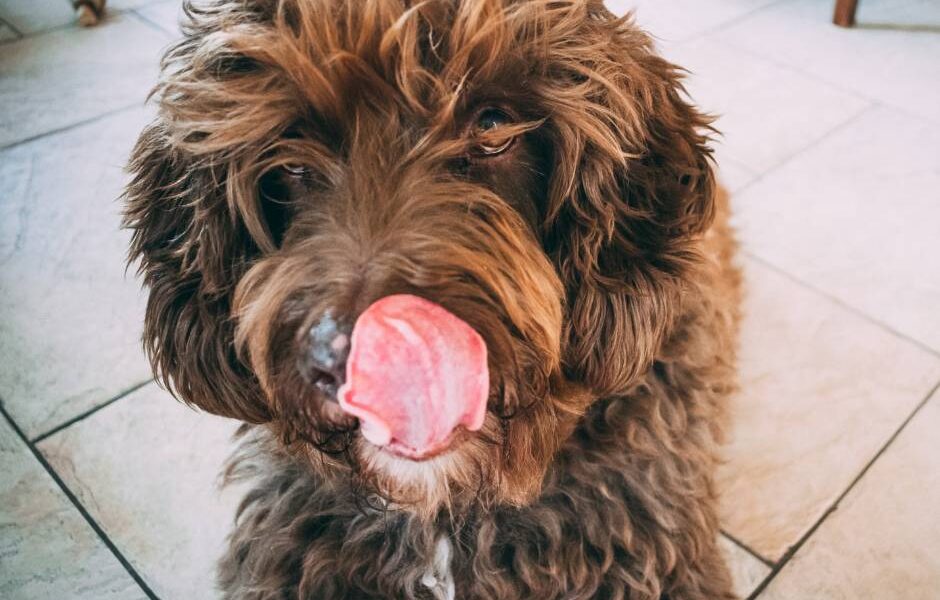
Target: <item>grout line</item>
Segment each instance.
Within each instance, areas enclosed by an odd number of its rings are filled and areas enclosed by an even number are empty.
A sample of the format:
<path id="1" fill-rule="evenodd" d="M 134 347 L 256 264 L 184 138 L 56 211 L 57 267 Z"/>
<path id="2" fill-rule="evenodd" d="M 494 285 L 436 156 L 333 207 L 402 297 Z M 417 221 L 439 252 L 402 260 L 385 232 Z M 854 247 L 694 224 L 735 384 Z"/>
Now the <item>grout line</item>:
<path id="1" fill-rule="evenodd" d="M 819 137 L 811 140 L 806 144 L 793 151 L 779 160 L 763 171 L 758 173 L 758 177 L 754 181 L 762 179 L 767 175 L 794 161 L 808 151 L 820 145 L 825 141 L 846 129 L 867 114 L 880 106 L 879 102 L 866 99 L 868 105 L 863 107 L 857 112 L 841 122 L 836 124 L 827 130 Z"/>
<path id="2" fill-rule="evenodd" d="M 739 169 L 747 172 L 747 174 L 753 177 L 760 175 L 760 171 L 756 170 L 752 167 L 744 164 L 734 157 L 726 155 L 719 159 L 715 159 L 715 164 L 718 166 L 719 170 L 722 163 L 729 163 Z M 713 154 L 718 151 L 718 148 L 713 148 Z"/>
<path id="3" fill-rule="evenodd" d="M 799 158 L 800 158 L 808 151 L 820 145 L 831 137 L 845 129 L 870 112 L 882 105 L 874 101 L 873 103 L 863 109 L 842 122 L 834 126 L 828 130 L 821 136 L 816 138 L 800 148 L 794 151 L 766 169 L 756 172 L 756 177 L 733 193 L 738 195 L 764 179 L 771 174 Z M 731 157 L 733 161 L 735 157 Z"/>
<path id="4" fill-rule="evenodd" d="M 720 529 L 721 534 L 734 544 L 771 569 L 775 566 L 773 562 L 765 558 L 735 536 L 734 536 L 724 529 Z"/>
<path id="5" fill-rule="evenodd" d="M 74 28 L 78 29 L 77 21 L 74 20 L 68 23 L 53 26 L 33 31 L 23 32 L 22 31 L 21 36 L 17 41 L 29 40 L 40 37 L 46 34 L 51 33 L 59 32 Z"/>
<path id="6" fill-rule="evenodd" d="M 0 414 L 9 424 L 16 434 L 27 447 L 34 457 L 41 465 L 99 538 L 118 560 L 150 600 L 159 600 L 159 598 L 152 590 L 108 536 L 55 471 L 38 449 L 29 440 L 11 417 L 6 411 L 2 403 L 0 403 Z"/>
<path id="7" fill-rule="evenodd" d="M 780 63 L 744 49 L 744 53 L 749 53 L 753 59 L 766 62 L 778 68 L 784 69 L 801 76 L 809 77 L 818 83 L 844 94 L 853 96 L 857 100 L 864 103 L 857 112 L 847 117 L 842 121 L 833 125 L 822 133 L 820 137 L 812 139 L 802 146 L 795 148 L 767 167 L 763 168 L 756 168 L 731 155 L 727 155 L 727 150 L 723 150 L 726 155 L 720 162 L 729 161 L 746 170 L 756 176 L 746 184 L 732 193 L 737 194 L 761 180 L 767 175 L 788 163 L 855 121 L 862 116 L 880 107 L 888 106 L 894 108 L 892 105 L 886 105 L 875 99 L 870 98 L 840 87 L 826 80 L 816 78 L 793 66 Z M 730 51 L 742 51 L 736 47 L 716 39 L 710 41 Z M 718 137 L 713 140 L 715 150 L 720 149 L 724 139 L 724 135 L 719 128 Z M 714 116 L 718 125 L 726 113 L 709 110 L 707 114 Z M 689 80 L 701 76 L 693 71 L 687 71 Z M 695 99 L 690 93 L 686 91 L 686 95 L 693 103 L 698 104 Z M 909 116 L 917 116 L 910 113 L 905 113 Z M 683 42 L 680 46 L 687 44 Z"/>
<path id="8" fill-rule="evenodd" d="M 913 111 L 909 108 L 886 100 L 884 101 L 877 101 L 877 106 L 890 110 L 895 111 L 910 119 L 923 121 L 932 126 L 936 126 L 940 125 L 940 118 L 938 118 Z"/>
<path id="9" fill-rule="evenodd" d="M 796 65 L 783 61 L 775 55 L 756 50 L 752 46 L 728 41 L 720 36 L 721 32 L 742 19 L 737 19 L 719 25 L 712 29 L 677 43 L 678 47 L 694 41 L 702 41 L 706 39 L 729 50 L 746 54 L 753 58 L 765 61 L 778 68 L 798 74 L 810 80 L 827 86 L 834 90 L 876 106 L 881 106 L 896 110 L 911 118 L 921 119 L 933 124 L 940 124 L 940 120 L 911 110 L 906 106 L 872 97 L 860 91 L 841 82 L 835 81 Z M 749 12 L 741 18 L 746 18 L 766 8 L 771 8 L 790 0 L 784 0 Z"/>
<path id="10" fill-rule="evenodd" d="M 759 596 L 797 553 L 809 539 L 815 533 L 831 514 L 835 512 L 846 497 L 858 484 L 873 466 L 890 447 L 911 422 L 928 403 L 934 395 L 940 388 L 939 380 L 928 392 L 913 410 L 870 460 L 809 530 L 792 546 L 788 549 L 774 567 L 771 572 L 748 597 L 747 600 L 756 600 Z"/>
<path id="11" fill-rule="evenodd" d="M 810 291 L 823 297 L 856 316 L 877 327 L 909 343 L 936 358 L 940 358 L 940 352 L 923 342 L 896 330 L 886 323 L 881 321 L 858 308 L 798 277 L 749 250 L 742 249 L 742 253 L 748 257 Z"/>
<path id="12" fill-rule="evenodd" d="M 871 97 L 855 89 L 817 74 L 781 60 L 774 55 L 762 53 L 747 46 L 726 41 L 717 36 L 708 40 L 719 45 L 730 51 L 743 53 L 748 55 L 753 59 L 767 62 L 777 68 L 797 74 L 811 81 L 828 87 L 837 92 L 870 104 L 862 110 L 878 107 L 885 107 L 897 110 L 910 117 L 923 119 L 929 122 L 935 122 L 933 119 L 911 111 L 905 107 Z"/>
<path id="13" fill-rule="evenodd" d="M 99 411 L 153 382 L 153 378 L 148 380 L 135 384 L 102 403 L 91 408 L 76 416 L 71 418 L 43 433 L 38 435 L 32 439 L 32 443 L 37 445 L 44 440 L 54 435 L 76 423 L 81 421 L 95 414 Z"/>
<path id="14" fill-rule="evenodd" d="M 785 62 L 773 55 L 754 50 L 748 46 L 727 41 L 719 36 L 711 36 L 707 41 L 719 45 L 728 51 L 746 54 L 752 59 L 765 62 L 775 67 L 801 76 L 843 94 L 871 104 L 879 103 L 879 100 L 868 96 L 854 89 L 811 72 L 790 63 Z M 702 38 L 695 38 L 695 41 L 706 41 Z"/>
<path id="15" fill-rule="evenodd" d="M 145 8 L 150 5 L 145 5 L 143 6 L 134 8 L 127 11 L 130 13 L 145 25 L 162 34 L 176 35 L 175 33 L 169 31 L 140 12 L 139 8 Z"/>
<path id="16" fill-rule="evenodd" d="M 6 40 L 9 41 L 15 41 L 23 37 L 23 33 L 18 29 L 10 22 L 5 19 L 0 18 L 0 24 L 6 25 L 9 29 L 15 33 L 17 37 L 12 40 Z"/>
<path id="17" fill-rule="evenodd" d="M 720 22 L 685 39 L 676 41 L 682 44 L 703 38 L 739 23 L 762 11 L 770 9 L 782 4 L 794 0 L 775 0 L 759 7 L 750 10 L 726 21 Z"/>
<path id="18" fill-rule="evenodd" d="M 714 34 L 737 25 L 758 13 L 767 10 L 774 9 L 788 2 L 795 4 L 796 0 L 776 0 L 749 11 L 730 20 L 719 23 L 689 39 L 696 39 Z"/>
<path id="19" fill-rule="evenodd" d="M 716 32 L 750 17 L 761 11 L 792 0 L 776 0 L 765 5 L 747 11 L 728 20 L 717 23 L 703 30 L 684 37 L 670 39 L 660 37 L 645 24 L 640 23 L 638 18 L 645 14 L 639 7 L 633 6 L 626 11 L 634 15 L 634 23 L 653 39 L 657 52 L 661 55 L 666 46 L 682 46 L 705 38 Z"/>
<path id="20" fill-rule="evenodd" d="M 860 32 L 871 31 L 878 31 L 897 32 L 909 34 L 933 34 L 940 33 L 940 24 L 935 24 L 927 23 L 923 24 L 913 23 L 895 23 L 883 21 L 858 21 L 849 29 Z"/>
<path id="21" fill-rule="evenodd" d="M 146 103 L 134 103 L 121 107 L 115 108 L 86 119 L 69 124 L 11 142 L 5 145 L 0 145 L 0 151 L 4 151 L 15 148 L 46 137 L 62 133 L 103 120 L 109 117 L 138 108 L 143 108 Z"/>
<path id="22" fill-rule="evenodd" d="M 177 14 L 177 29 L 173 30 L 168 29 L 159 23 L 151 19 L 141 12 L 141 9 L 145 9 L 162 3 L 161 0 L 153 0 L 145 4 L 127 10 L 127 13 L 132 14 L 141 22 L 162 34 L 168 36 L 169 43 L 173 43 L 181 37 L 182 33 L 179 28 L 180 22 Z M 178 5 L 179 1 L 174 4 Z"/>
<path id="23" fill-rule="evenodd" d="M 797 74 L 840 93 L 871 104 L 879 103 L 879 100 L 868 96 L 854 89 L 811 72 L 792 64 L 782 61 L 774 55 L 766 54 L 754 50 L 747 46 L 726 41 L 717 37 L 711 39 L 712 42 L 720 45 L 731 52 L 739 52 L 749 55 L 752 59 L 764 61 L 782 70 Z"/>
<path id="24" fill-rule="evenodd" d="M 114 17 L 124 15 L 157 3 L 160 0 L 152 0 L 131 8 L 118 9 L 107 4 L 104 13 L 99 23 L 91 27 L 83 27 L 79 25 L 76 17 L 66 23 L 27 32 L 21 32 L 10 26 L 21 35 L 18 40 L 10 40 L 4 43 L 15 41 L 31 39 L 40 37 L 48 33 L 61 32 L 69 29 L 84 30 L 93 30 L 107 25 Z"/>

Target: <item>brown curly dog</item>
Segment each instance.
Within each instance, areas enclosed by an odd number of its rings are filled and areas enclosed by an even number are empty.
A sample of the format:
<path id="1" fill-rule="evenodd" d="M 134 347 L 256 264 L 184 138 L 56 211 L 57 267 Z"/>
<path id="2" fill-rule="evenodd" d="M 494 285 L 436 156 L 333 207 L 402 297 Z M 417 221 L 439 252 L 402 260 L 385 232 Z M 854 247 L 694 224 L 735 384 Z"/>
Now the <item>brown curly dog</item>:
<path id="1" fill-rule="evenodd" d="M 711 600 L 733 598 L 729 574 L 717 545 L 715 470 L 727 395 L 733 388 L 738 279 L 707 147 L 710 122 L 683 97 L 680 70 L 654 53 L 650 39 L 627 18 L 614 18 L 598 0 L 216 0 L 189 7 L 184 38 L 167 52 L 158 89 L 159 117 L 142 134 L 132 157 L 125 224 L 133 231 L 132 251 L 150 291 L 144 341 L 157 374 L 184 402 L 247 422 L 227 478 L 252 481 L 220 569 L 220 587 L 230 599 L 390 598 Z M 336 397 L 346 376 L 344 338 L 367 306 L 396 293 L 416 296 L 442 307 L 479 332 L 488 355 L 489 391 L 482 427 L 456 430 L 442 453 L 406 457 L 370 440 Z"/>

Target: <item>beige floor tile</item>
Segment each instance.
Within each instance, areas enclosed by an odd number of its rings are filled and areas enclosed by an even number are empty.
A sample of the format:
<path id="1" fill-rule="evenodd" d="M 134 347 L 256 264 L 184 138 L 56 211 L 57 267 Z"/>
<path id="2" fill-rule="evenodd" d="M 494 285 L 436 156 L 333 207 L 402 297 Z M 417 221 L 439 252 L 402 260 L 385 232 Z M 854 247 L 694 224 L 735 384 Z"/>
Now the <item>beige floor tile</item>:
<path id="1" fill-rule="evenodd" d="M 607 7 L 616 14 L 623 14 L 632 9 L 636 11 L 637 22 L 657 38 L 666 41 L 682 41 L 729 23 L 765 6 L 772 4 L 775 0 L 605 0 Z"/>
<path id="2" fill-rule="evenodd" d="M 218 474 L 232 447 L 230 439 L 238 423 L 193 411 L 174 400 L 153 383 L 40 443 L 41 451 L 156 594 L 165 600 L 214 598 L 215 562 L 222 552 L 225 538 L 232 526 L 235 508 L 245 491 L 237 489 L 217 490 Z"/>
<path id="3" fill-rule="evenodd" d="M 914 419 L 839 506 L 777 576 L 762 596 L 760 600 L 790 600 L 798 598 L 824 598 L 828 600 L 936 600 L 940 591 L 940 457 L 937 434 L 940 429 L 940 394 L 936 394 Z"/>
<path id="4" fill-rule="evenodd" d="M 97 28 L 67 28 L 5 44 L 0 52 L 0 147 L 74 124 L 134 104 L 143 105 L 147 94 L 156 81 L 161 50 L 169 41 L 169 36 L 146 24 L 134 15 L 116 15 Z"/>
<path id="5" fill-rule="evenodd" d="M 907 31 L 913 33 L 940 33 L 940 7 L 935 0 L 865 0 L 864 4 L 860 2 L 857 14 L 857 26 L 865 30 L 890 30 Z"/>
<path id="6" fill-rule="evenodd" d="M 107 5 L 110 9 L 116 11 L 132 9 L 136 9 L 167 1 L 168 0 L 108 0 Z M 172 0 L 177 5 L 182 6 L 182 0 Z"/>
<path id="7" fill-rule="evenodd" d="M 0 22 L 0 42 L 4 42 L 11 41 L 18 39 L 20 36 L 8 25 L 6 23 Z"/>
<path id="8" fill-rule="evenodd" d="M 183 16 L 182 5 L 178 0 L 169 0 L 159 2 L 151 3 L 135 11 L 147 20 L 162 28 L 166 32 L 174 37 L 179 37 L 181 33 L 180 26 L 180 21 Z"/>
<path id="9" fill-rule="evenodd" d="M 765 172 L 797 153 L 870 106 L 870 102 L 787 68 L 778 66 L 767 60 L 727 46 L 710 37 L 667 48 L 666 56 L 691 72 L 687 84 L 690 95 L 705 111 L 719 116 L 715 125 L 722 134 L 717 143 L 719 160 L 729 157 L 758 174 Z"/>
<path id="10" fill-rule="evenodd" d="M 4 419 L 0 416 L 0 598 L 8 600 L 72 599 L 77 600 L 116 600 L 145 598 L 144 594 L 121 564 L 108 549 Z"/>
<path id="11" fill-rule="evenodd" d="M 770 573 L 770 568 L 745 550 L 724 536 L 720 536 L 720 545 L 724 553 L 733 577 L 735 592 L 741 598 L 747 598 Z"/>
<path id="12" fill-rule="evenodd" d="M 752 260 L 746 260 L 747 299 L 741 341 L 740 375 L 741 391 L 733 402 L 733 433 L 726 451 L 728 462 L 719 470 L 719 483 L 722 490 L 722 520 L 726 531 L 766 558 L 775 562 L 820 518 L 940 378 L 940 359 L 893 335 Z"/>
<path id="13" fill-rule="evenodd" d="M 735 162 L 734 160 L 727 157 L 721 157 L 717 159 L 716 173 L 720 184 L 730 193 L 736 193 L 754 181 L 758 176 L 746 167 Z"/>
<path id="14" fill-rule="evenodd" d="M 139 345 L 145 299 L 132 272 L 125 276 L 125 260 L 129 235 L 120 229 L 120 196 L 125 178 L 123 166 L 137 134 L 150 117 L 146 110 L 134 109 L 97 122 L 0 152 L 0 309 L 0 394 L 8 410 L 31 439 L 150 377 L 150 368 Z"/>
<path id="15" fill-rule="evenodd" d="M 735 200 L 742 239 L 750 250 L 773 264 L 910 337 L 940 351 L 940 199 L 940 127 L 883 107 L 869 112 L 744 191 Z"/>
<path id="16" fill-rule="evenodd" d="M 75 15 L 69 0 L 1 0 L 0 5 L 0 18 L 6 21 L 22 33 L 27 34 L 70 24 L 76 21 Z"/>
<path id="17" fill-rule="evenodd" d="M 814 0 L 795 0 L 776 4 L 736 23 L 719 33 L 721 39 L 756 53 L 765 55 L 867 96 L 940 121 L 940 49 L 940 3 L 935 0 L 861 0 L 858 16 L 862 26 L 852 29 L 837 28 L 831 24 L 833 2 Z M 882 29 L 865 25 L 882 24 Z"/>

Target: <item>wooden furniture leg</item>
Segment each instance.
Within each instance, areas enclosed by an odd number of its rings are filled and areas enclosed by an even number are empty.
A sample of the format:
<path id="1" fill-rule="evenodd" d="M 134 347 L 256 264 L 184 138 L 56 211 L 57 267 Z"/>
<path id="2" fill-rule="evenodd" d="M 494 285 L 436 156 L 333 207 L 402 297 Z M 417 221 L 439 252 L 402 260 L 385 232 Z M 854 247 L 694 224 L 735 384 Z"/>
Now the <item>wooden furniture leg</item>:
<path id="1" fill-rule="evenodd" d="M 844 27 L 852 27 L 855 23 L 855 18 L 858 2 L 858 0 L 837 0 L 833 22 L 837 25 Z"/>

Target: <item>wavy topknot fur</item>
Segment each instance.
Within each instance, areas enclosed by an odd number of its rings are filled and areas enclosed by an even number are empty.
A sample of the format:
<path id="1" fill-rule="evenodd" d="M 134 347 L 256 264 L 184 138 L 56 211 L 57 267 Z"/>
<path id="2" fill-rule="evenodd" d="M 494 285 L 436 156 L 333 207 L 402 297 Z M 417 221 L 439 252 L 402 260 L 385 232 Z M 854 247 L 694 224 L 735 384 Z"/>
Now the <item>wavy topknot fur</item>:
<path id="1" fill-rule="evenodd" d="M 726 396 L 732 390 L 738 285 L 723 202 L 716 194 L 708 146 L 709 121 L 684 98 L 680 70 L 655 54 L 650 39 L 627 18 L 615 18 L 596 0 L 214 0 L 186 5 L 185 37 L 167 52 L 158 88 L 159 118 L 142 133 L 133 155 L 125 221 L 133 232 L 132 253 L 150 290 L 144 341 L 157 375 L 181 399 L 211 412 L 244 420 L 241 447 L 225 474 L 252 482 L 219 574 L 227 599 L 393 598 L 714 600 L 734 597 L 719 549 L 713 480 Z M 419 295 L 440 304 L 474 327 L 487 343 L 492 387 L 482 431 L 460 433 L 449 453 L 421 462 L 403 460 L 365 442 L 351 418 L 305 372 L 306 334 L 324 318 L 350 324 L 372 301 L 397 292 Z"/>

